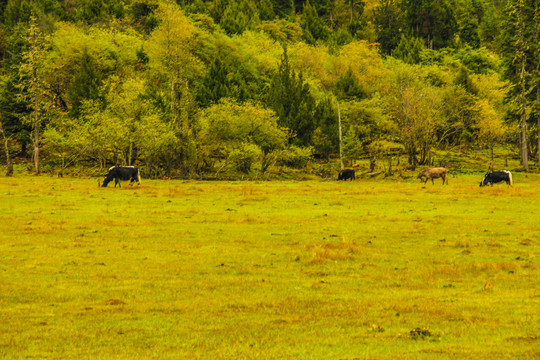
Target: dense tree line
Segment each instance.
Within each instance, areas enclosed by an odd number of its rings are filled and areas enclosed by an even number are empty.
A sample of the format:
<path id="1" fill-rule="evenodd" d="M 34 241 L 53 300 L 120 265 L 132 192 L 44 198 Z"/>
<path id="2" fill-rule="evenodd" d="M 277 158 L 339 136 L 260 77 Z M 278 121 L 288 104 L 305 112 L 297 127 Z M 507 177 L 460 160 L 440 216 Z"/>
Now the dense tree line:
<path id="1" fill-rule="evenodd" d="M 11 157 L 31 158 L 36 174 L 44 168 L 61 172 L 76 164 L 92 165 L 102 169 L 113 164 L 138 165 L 147 176 L 211 177 L 227 171 L 264 174 L 276 165 L 303 168 L 311 160 L 330 161 L 339 155 L 338 116 L 342 122 L 342 150 L 346 161 L 398 152 L 406 154 L 411 167 L 431 163 L 434 149 L 458 147 L 492 149 L 499 144 L 513 145 L 527 170 L 532 156 L 540 163 L 540 13 L 538 1 L 528 0 L 179 0 L 10 0 L 0 3 L 0 125 L 3 147 L 0 158 L 11 164 Z"/>

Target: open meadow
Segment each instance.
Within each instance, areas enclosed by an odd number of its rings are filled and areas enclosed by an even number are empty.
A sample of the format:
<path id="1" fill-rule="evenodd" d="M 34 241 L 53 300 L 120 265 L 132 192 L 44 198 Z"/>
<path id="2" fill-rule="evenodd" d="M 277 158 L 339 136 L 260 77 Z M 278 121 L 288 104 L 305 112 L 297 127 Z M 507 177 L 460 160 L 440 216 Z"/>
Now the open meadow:
<path id="1" fill-rule="evenodd" d="M 448 187 L 439 179 L 424 186 L 417 181 L 359 180 L 352 182 L 321 181 L 219 182 L 144 180 L 141 186 L 97 188 L 97 178 L 64 178 L 22 175 L 11 178 L 0 177 L 0 358 L 95 359 L 443 359 L 540 359 L 540 176 L 516 172 L 512 189 L 505 184 L 479 189 L 481 174 L 450 177 Z"/>

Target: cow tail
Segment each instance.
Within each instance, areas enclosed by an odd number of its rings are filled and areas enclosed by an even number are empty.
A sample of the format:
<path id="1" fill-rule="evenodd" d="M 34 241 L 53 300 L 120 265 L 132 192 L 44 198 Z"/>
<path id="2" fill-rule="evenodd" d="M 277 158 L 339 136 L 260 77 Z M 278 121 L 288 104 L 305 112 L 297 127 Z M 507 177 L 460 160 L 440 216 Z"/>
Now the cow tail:
<path id="1" fill-rule="evenodd" d="M 137 169 L 137 175 L 138 183 L 140 186 L 141 182 L 141 178 L 139 169 Z"/>
<path id="2" fill-rule="evenodd" d="M 509 170 L 508 174 L 509 176 L 509 180 L 510 186 L 513 186 L 513 183 L 512 174 Z"/>

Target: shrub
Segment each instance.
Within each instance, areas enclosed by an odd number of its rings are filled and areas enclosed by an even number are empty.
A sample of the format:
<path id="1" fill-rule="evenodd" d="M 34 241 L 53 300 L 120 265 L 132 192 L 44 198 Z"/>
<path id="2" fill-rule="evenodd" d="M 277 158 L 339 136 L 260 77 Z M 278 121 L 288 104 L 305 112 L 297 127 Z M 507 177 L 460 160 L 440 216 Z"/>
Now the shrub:
<path id="1" fill-rule="evenodd" d="M 308 162 L 311 158 L 313 153 L 313 147 L 303 147 L 291 146 L 279 156 L 279 164 L 287 166 L 293 168 L 302 168 L 306 166 Z"/>

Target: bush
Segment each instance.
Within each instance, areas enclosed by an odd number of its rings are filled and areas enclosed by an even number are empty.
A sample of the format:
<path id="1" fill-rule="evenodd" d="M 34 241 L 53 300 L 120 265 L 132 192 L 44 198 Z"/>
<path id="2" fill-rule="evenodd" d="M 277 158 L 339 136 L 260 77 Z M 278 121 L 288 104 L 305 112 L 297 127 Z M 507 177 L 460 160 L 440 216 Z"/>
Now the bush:
<path id="1" fill-rule="evenodd" d="M 297 169 L 305 167 L 312 156 L 313 152 L 313 147 L 303 147 L 291 146 L 279 156 L 279 164 L 287 166 L 293 168 L 297 168 Z"/>
<path id="2" fill-rule="evenodd" d="M 231 151 L 230 158 L 235 165 L 237 170 L 246 174 L 250 172 L 253 162 L 260 156 L 261 152 L 258 146 L 248 143 L 242 143 L 240 146 Z"/>

